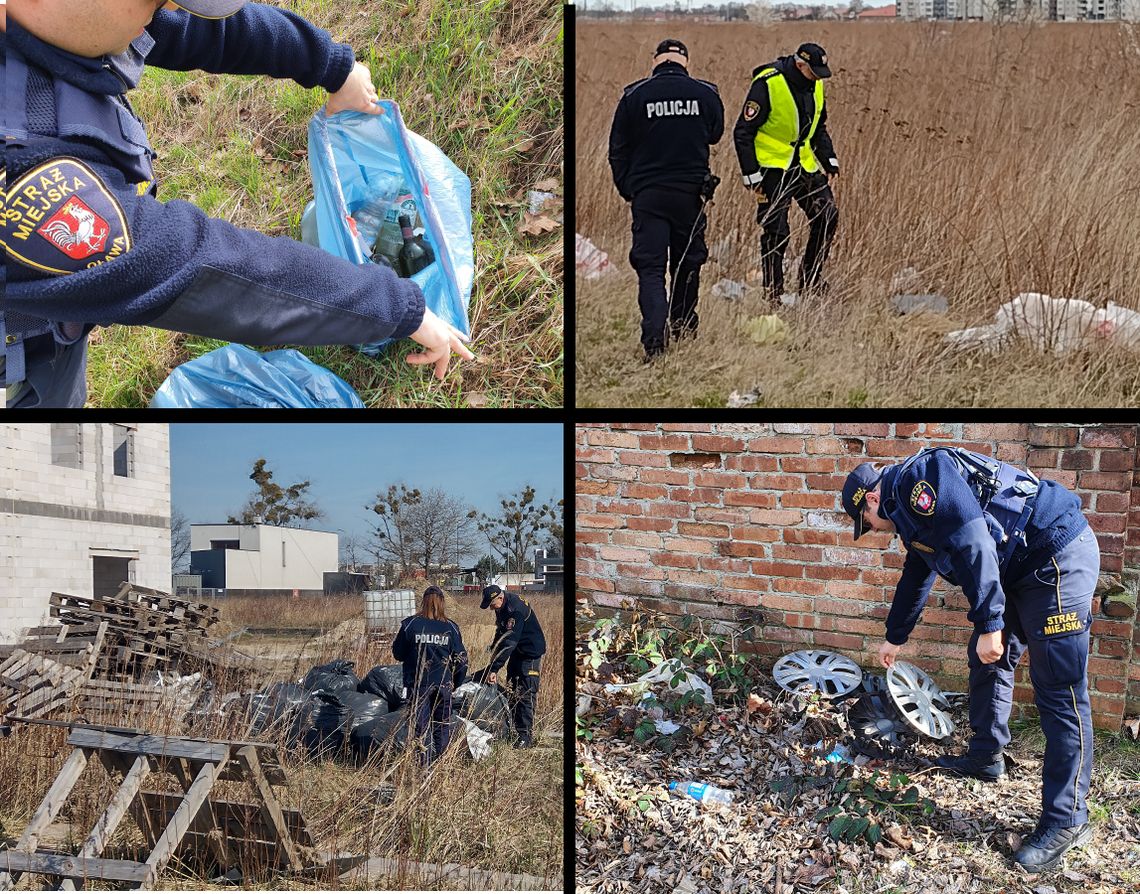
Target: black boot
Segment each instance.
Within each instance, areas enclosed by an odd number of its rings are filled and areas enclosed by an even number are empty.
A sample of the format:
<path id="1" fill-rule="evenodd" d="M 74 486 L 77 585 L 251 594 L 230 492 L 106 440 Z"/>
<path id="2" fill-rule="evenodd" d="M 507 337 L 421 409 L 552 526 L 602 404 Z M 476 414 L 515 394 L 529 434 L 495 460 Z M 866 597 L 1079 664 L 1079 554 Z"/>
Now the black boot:
<path id="1" fill-rule="evenodd" d="M 1060 861 L 1065 852 L 1072 848 L 1082 846 L 1092 839 L 1093 830 L 1089 823 L 1067 828 L 1037 829 L 1029 836 L 1014 855 L 1013 860 L 1030 873 L 1036 873 L 1053 869 Z"/>
<path id="2" fill-rule="evenodd" d="M 1000 752 L 995 755 L 968 752 L 960 756 L 943 756 L 938 758 L 935 763 L 937 767 L 952 775 L 975 778 L 984 781 L 994 781 L 1005 774 L 1005 761 L 1003 756 Z"/>

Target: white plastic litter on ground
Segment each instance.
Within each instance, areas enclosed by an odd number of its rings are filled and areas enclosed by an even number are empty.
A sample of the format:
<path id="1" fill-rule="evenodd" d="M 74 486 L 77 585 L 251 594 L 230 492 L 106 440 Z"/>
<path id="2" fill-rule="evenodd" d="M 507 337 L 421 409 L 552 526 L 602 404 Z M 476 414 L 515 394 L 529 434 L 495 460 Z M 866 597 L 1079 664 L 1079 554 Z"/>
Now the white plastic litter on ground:
<path id="1" fill-rule="evenodd" d="M 614 272 L 614 267 L 610 262 L 607 254 L 599 249 L 587 238 L 576 232 L 576 272 L 578 276 L 588 280 L 596 279 L 604 275 Z"/>

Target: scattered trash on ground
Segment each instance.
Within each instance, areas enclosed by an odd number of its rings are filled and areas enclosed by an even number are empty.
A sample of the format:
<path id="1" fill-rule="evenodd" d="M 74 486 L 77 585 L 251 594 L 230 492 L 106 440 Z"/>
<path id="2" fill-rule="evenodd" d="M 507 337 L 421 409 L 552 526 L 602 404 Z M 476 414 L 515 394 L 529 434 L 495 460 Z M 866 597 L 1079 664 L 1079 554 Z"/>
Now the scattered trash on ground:
<path id="1" fill-rule="evenodd" d="M 725 404 L 729 408 L 744 408 L 754 406 L 762 400 L 762 391 L 760 386 L 756 386 L 751 389 L 744 391 L 739 391 L 735 390 L 730 393 Z"/>
<path id="2" fill-rule="evenodd" d="M 745 320 L 742 325 L 743 332 L 750 340 L 759 345 L 770 344 L 777 344 L 785 342 L 788 336 L 788 328 L 785 322 L 777 315 L 764 315 Z"/>
<path id="3" fill-rule="evenodd" d="M 948 313 L 948 301 L 946 297 L 940 294 L 895 294 L 890 300 L 892 306 L 898 314 L 903 315 L 924 311 L 940 314 Z"/>
<path id="4" fill-rule="evenodd" d="M 576 233 L 575 265 L 577 276 L 587 280 L 593 280 L 605 275 L 613 273 L 614 269 L 607 254 L 599 249 L 587 238 L 580 233 Z"/>

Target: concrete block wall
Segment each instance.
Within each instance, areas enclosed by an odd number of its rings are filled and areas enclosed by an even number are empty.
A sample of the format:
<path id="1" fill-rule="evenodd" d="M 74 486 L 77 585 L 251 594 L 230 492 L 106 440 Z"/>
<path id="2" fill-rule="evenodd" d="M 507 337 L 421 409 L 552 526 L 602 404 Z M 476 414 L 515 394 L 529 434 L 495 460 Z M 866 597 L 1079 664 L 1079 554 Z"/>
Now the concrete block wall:
<path id="1" fill-rule="evenodd" d="M 170 518 L 168 425 L 143 423 L 135 428 L 132 478 L 113 476 L 113 438 L 109 423 L 82 423 L 82 463 L 77 469 L 53 463 L 51 424 L 0 424 L 0 643 L 22 639 L 24 629 L 47 621 L 49 596 L 54 591 L 90 596 L 93 589 L 92 550 L 137 550 L 134 572 L 137 584 L 165 590 L 170 590 Z"/>
<path id="2" fill-rule="evenodd" d="M 722 624 L 755 624 L 754 650 L 768 656 L 811 646 L 842 651 L 871 668 L 905 553 L 888 535 L 867 535 L 854 544 L 850 522 L 838 501 L 845 474 L 865 460 L 898 461 L 925 446 L 954 443 L 1030 468 L 1077 491 L 1102 548 L 1102 570 L 1119 571 L 1123 564 L 1140 564 L 1140 465 L 1137 461 L 1137 425 L 1071 425 L 1011 423 L 587 423 L 576 428 L 576 587 L 601 608 L 636 603 L 667 613 L 696 615 Z M 1098 726 L 1117 729 L 1124 714 L 1140 711 L 1140 630 L 1133 621 L 1106 618 L 1095 605 L 1089 672 L 1093 710 Z M 967 603 L 960 590 L 939 581 L 902 656 L 931 671 L 946 689 L 962 690 L 966 678 Z M 1026 658 L 1020 668 L 1015 695 L 1021 705 L 1032 701 Z"/>

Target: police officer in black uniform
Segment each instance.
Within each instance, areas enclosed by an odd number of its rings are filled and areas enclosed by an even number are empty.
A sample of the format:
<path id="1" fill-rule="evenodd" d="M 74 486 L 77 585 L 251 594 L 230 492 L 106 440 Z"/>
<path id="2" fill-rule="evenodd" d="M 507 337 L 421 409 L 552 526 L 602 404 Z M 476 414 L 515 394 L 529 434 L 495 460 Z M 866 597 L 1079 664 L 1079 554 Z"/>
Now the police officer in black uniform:
<path id="1" fill-rule="evenodd" d="M 639 280 L 639 301 L 642 317 L 642 340 L 646 363 L 664 352 L 668 337 L 695 336 L 699 320 L 696 312 L 700 268 L 706 260 L 704 201 L 711 198 L 717 181 L 709 171 L 709 146 L 718 142 L 723 134 L 724 112 L 716 85 L 689 76 L 687 47 L 678 40 L 663 40 L 656 49 L 652 76 L 627 86 L 617 107 L 610 134 L 609 159 L 618 193 L 633 206 L 633 243 L 629 258 Z M 665 287 L 665 268 L 669 265 L 671 298 Z"/>
<path id="2" fill-rule="evenodd" d="M 842 491 L 843 507 L 854 520 L 855 539 L 868 530 L 897 533 L 908 550 L 886 623 L 886 637 L 879 650 L 880 661 L 889 668 L 919 619 L 937 575 L 960 587 L 971 605 L 967 616 L 974 628 L 969 647 L 969 716 L 972 735 L 966 754 L 938 758 L 937 765 L 948 773 L 992 782 L 1004 775 L 1016 664 L 1027 650 L 1031 657 L 1030 676 L 1045 738 L 1041 819 L 1013 857 L 1029 873 L 1053 869 L 1066 851 L 1091 839 L 1086 799 L 1091 775 L 1093 741 L 1087 665 L 1093 594 L 1099 574 L 1100 548 L 1081 510 L 1081 499 L 1061 485 L 985 455 L 954 447 L 926 448 L 904 462 L 884 467 L 864 462 L 849 474 Z"/>
<path id="3" fill-rule="evenodd" d="M 545 638 L 533 608 L 517 593 L 503 590 L 495 584 L 484 588 L 481 609 L 492 608 L 496 611 L 496 637 L 486 679 L 488 683 L 495 683 L 498 672 L 506 663 L 508 690 L 516 736 L 516 747 L 528 747 L 532 745 L 532 731 L 535 705 L 539 684 L 540 659 L 546 650 Z"/>
<path id="4" fill-rule="evenodd" d="M 439 587 L 429 586 L 423 594 L 420 611 L 402 622 L 392 646 L 393 656 L 403 663 L 403 679 L 415 718 L 416 734 L 422 745 L 422 759 L 425 766 L 430 766 L 447 748 L 450 740 L 451 700 L 453 689 L 463 684 L 468 670 L 468 658 L 458 626 L 446 617 L 444 593 Z"/>
<path id="5" fill-rule="evenodd" d="M 733 133 L 744 185 L 753 191 L 758 203 L 757 220 L 762 229 L 761 258 L 763 281 L 771 302 L 776 305 L 784 292 L 783 260 L 790 233 L 788 215 L 793 198 L 809 219 L 810 231 L 799 273 L 800 290 L 825 290 L 821 272 L 837 227 L 838 213 L 828 178 L 839 175 L 839 166 L 826 125 L 826 107 L 823 94 L 823 80 L 831 76 L 824 49 L 815 43 L 805 43 L 793 54 L 753 69 L 753 80 Z"/>

